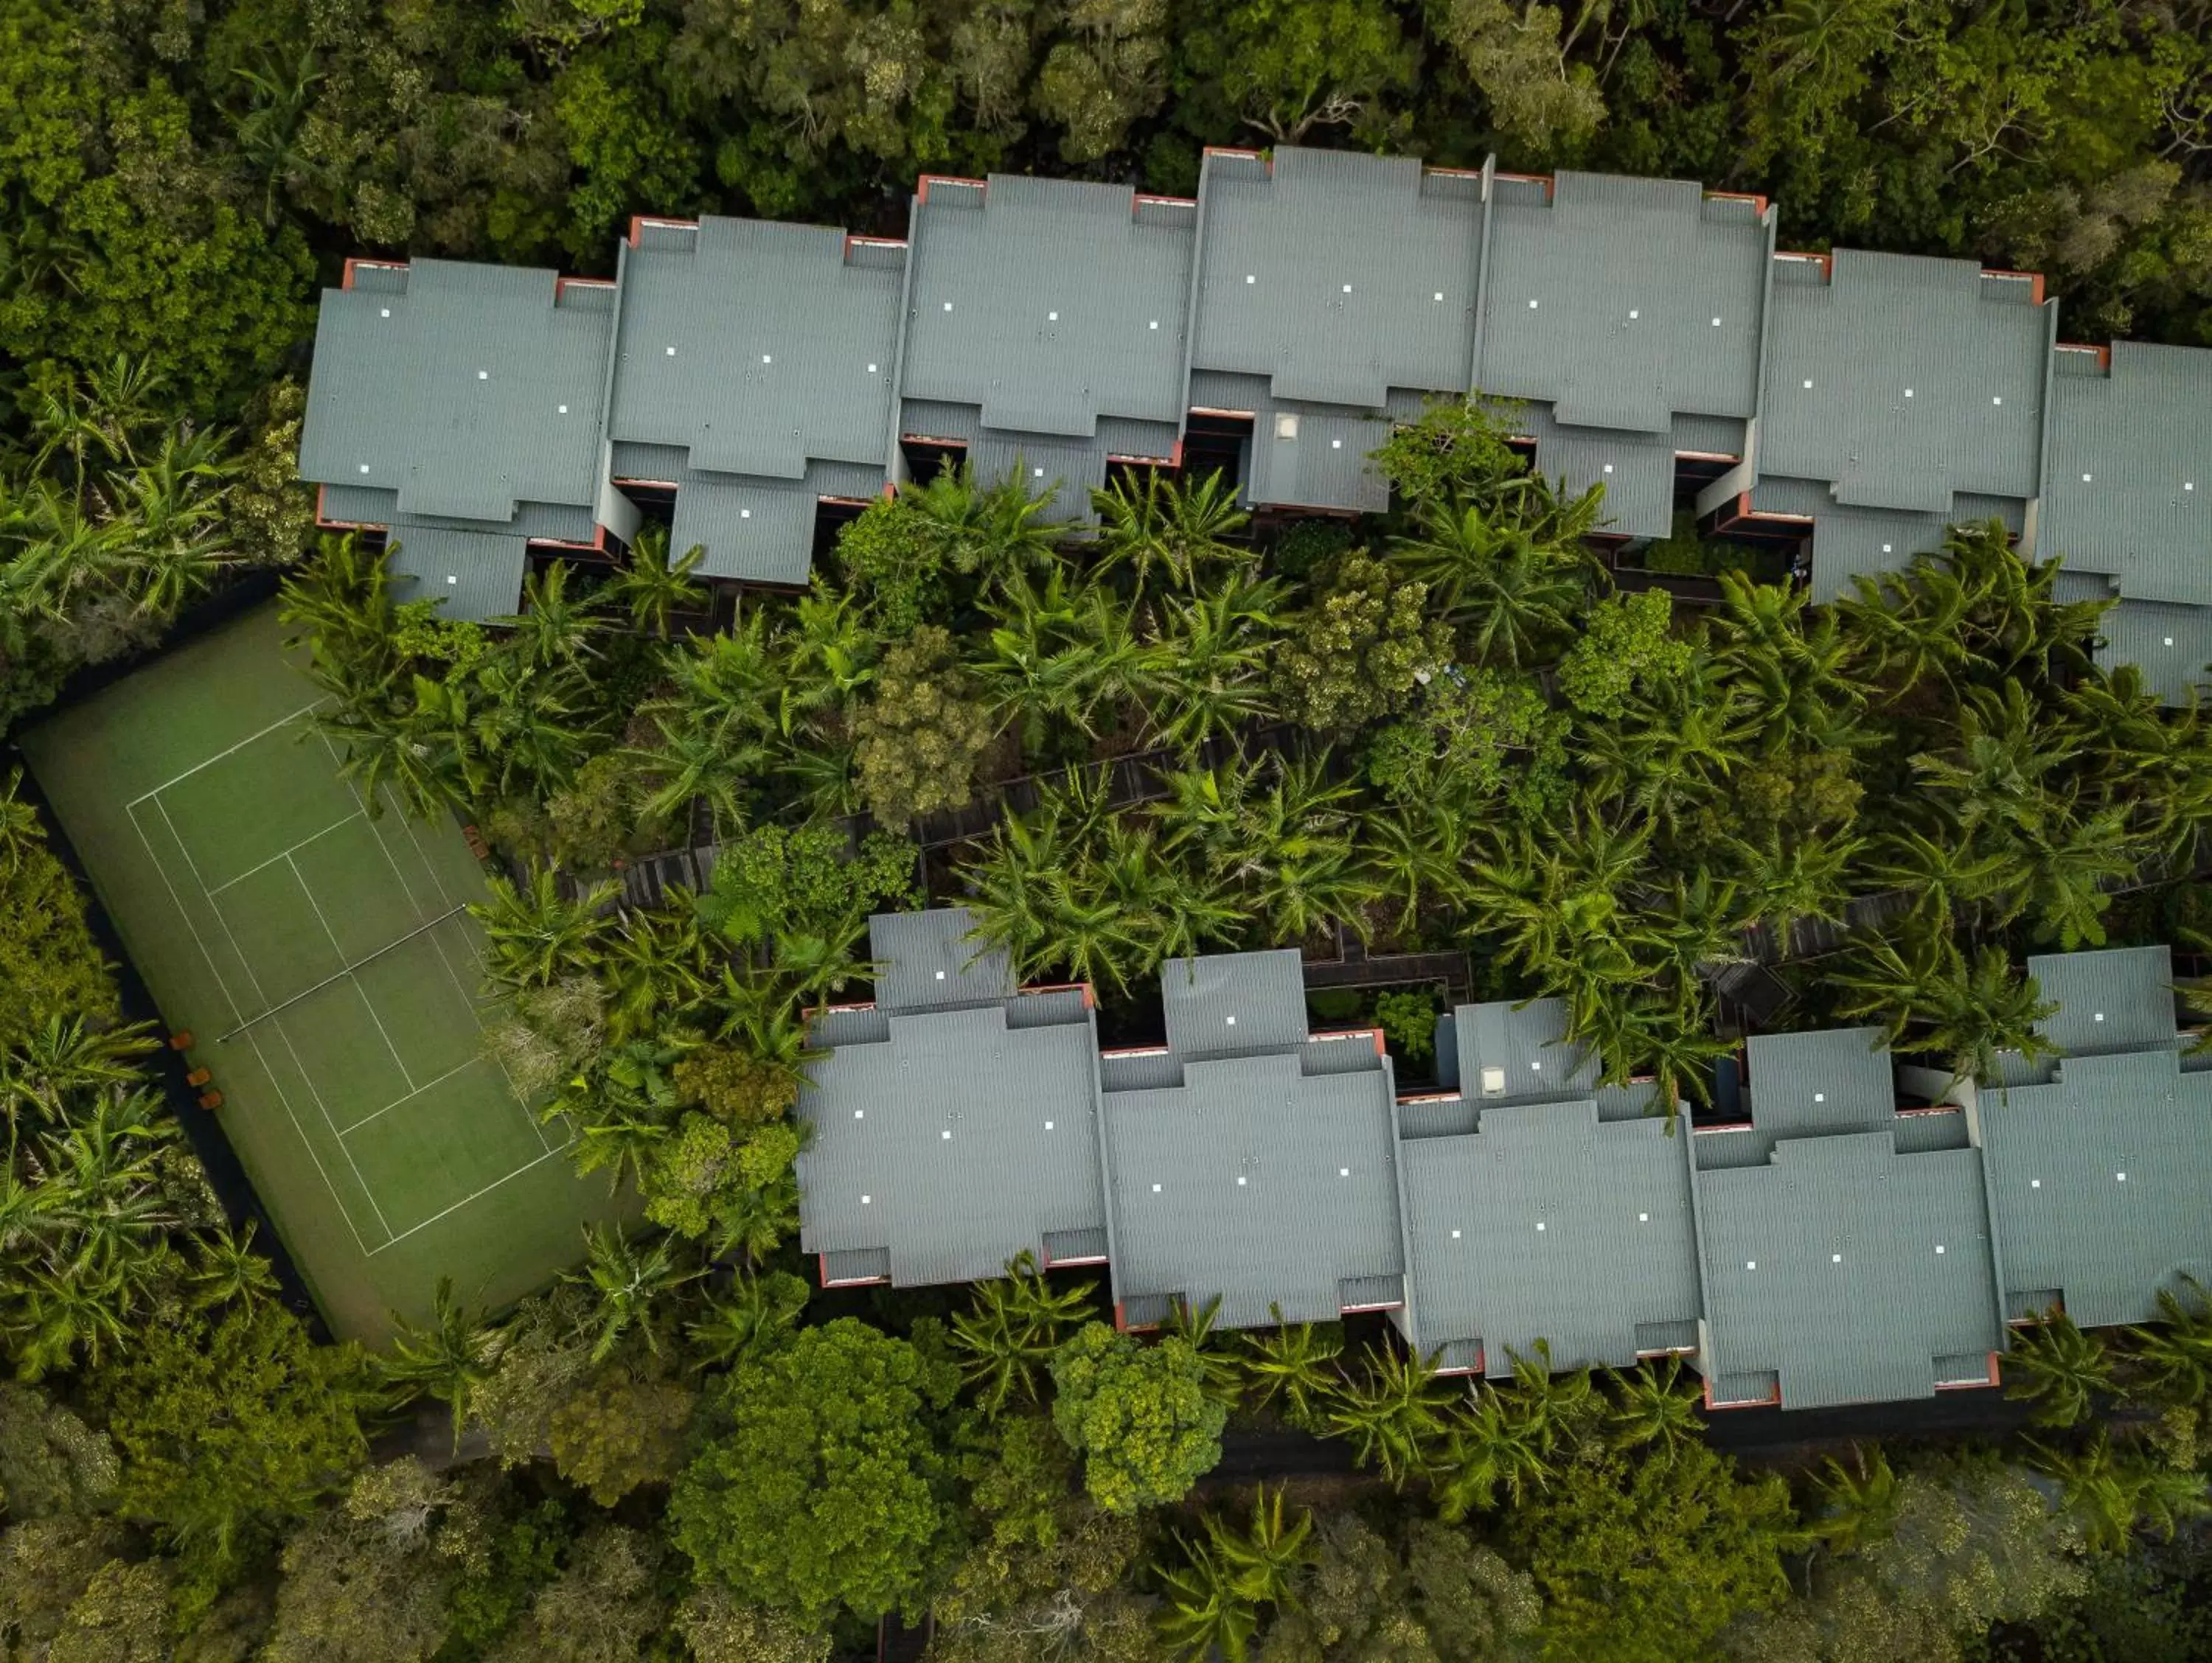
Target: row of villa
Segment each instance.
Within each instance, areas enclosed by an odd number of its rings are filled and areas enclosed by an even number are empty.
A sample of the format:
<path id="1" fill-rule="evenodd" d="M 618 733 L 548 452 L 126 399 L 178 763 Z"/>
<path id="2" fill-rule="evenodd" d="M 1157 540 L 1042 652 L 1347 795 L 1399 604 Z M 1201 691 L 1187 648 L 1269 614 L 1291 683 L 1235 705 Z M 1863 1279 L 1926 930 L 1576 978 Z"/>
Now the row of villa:
<path id="1" fill-rule="evenodd" d="M 322 304 L 300 473 L 319 487 L 323 523 L 387 531 L 397 574 L 459 618 L 514 611 L 532 549 L 606 554 L 665 513 L 678 551 L 702 548 L 703 576 L 753 584 L 802 584 L 839 516 L 947 458 L 1054 495 L 1056 516 L 1080 521 L 1111 466 L 1226 463 L 1251 507 L 1333 514 L 1382 510 L 1389 493 L 1369 458 L 1390 428 L 1438 395 L 1505 399 L 1540 470 L 1573 491 L 1603 485 L 1607 534 L 1628 544 L 1668 536 L 1680 507 L 1711 526 L 1790 539 L 1816 600 L 1939 546 L 1949 524 L 2000 519 L 2033 557 L 2063 559 L 2067 598 L 2117 598 L 2100 651 L 2179 702 L 2212 660 L 2212 351 L 2134 343 L 2067 344 L 2041 278 L 1951 259 L 1779 250 L 1770 203 L 1668 180 L 1427 169 L 1416 161 L 1288 148 L 1208 153 L 1194 200 L 1148 196 L 1121 185 L 1009 176 L 921 181 L 903 240 L 731 218 L 635 221 L 609 281 L 441 260 L 355 260 Z"/>
<path id="2" fill-rule="evenodd" d="M 2011 1326 L 2060 1306 L 2085 1327 L 2151 1320 L 2160 1290 L 2212 1277 L 2212 1069 L 2178 1028 L 2167 949 L 2107 950 L 2031 958 L 2028 970 L 2058 1010 L 2041 1025 L 2055 1058 L 2005 1057 L 2002 1078 L 1981 1083 L 1893 1062 L 1875 1029 L 1754 1036 L 1746 1046 L 1747 1117 L 1659 1117 L 1652 1085 L 1603 1086 L 1595 1056 L 1566 1041 L 1557 1001 L 1464 1005 L 1438 1021 L 1438 1089 L 1400 1096 L 1379 1033 L 1310 1033 L 1299 954 L 1290 950 L 1174 960 L 1162 974 L 1164 1045 L 1102 1051 L 1088 987 L 1017 989 L 1003 954 L 978 951 L 963 908 L 874 918 L 875 1001 L 817 1012 L 811 1034 L 826 1051 L 798 1106 L 811 1140 L 800 1160 L 802 1241 L 826 1285 L 946 1284 L 993 1277 L 1024 1252 L 1047 1266 L 1106 1265 L 1117 1323 L 1142 1328 L 1209 1305 L 1229 1330 L 1386 1312 L 1413 1350 L 1448 1372 L 1503 1375 L 1544 1339 L 1557 1369 L 1680 1354 L 1702 1375 L 1708 1405 L 1808 1407 L 1905 1399 L 1996 1383 Z"/>

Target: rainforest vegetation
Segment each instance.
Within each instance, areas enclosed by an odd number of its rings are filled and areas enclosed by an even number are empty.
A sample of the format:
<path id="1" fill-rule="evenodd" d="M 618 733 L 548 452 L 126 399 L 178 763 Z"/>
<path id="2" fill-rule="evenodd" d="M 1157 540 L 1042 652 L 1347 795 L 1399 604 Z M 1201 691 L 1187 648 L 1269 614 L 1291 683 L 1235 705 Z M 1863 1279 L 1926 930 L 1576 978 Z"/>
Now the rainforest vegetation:
<path id="1" fill-rule="evenodd" d="M 1091 538 L 1067 542 L 1026 495 L 945 470 L 845 524 L 805 592 L 714 593 L 658 531 L 611 561 L 541 564 L 517 619 L 484 628 L 394 600 L 371 543 L 319 539 L 293 472 L 316 288 L 354 252 L 607 269 L 630 213 L 743 212 L 897 234 L 917 173 L 1036 169 L 1188 192 L 1204 144 L 1316 143 L 1678 176 L 1775 197 L 1788 242 L 1966 255 L 2050 275 L 2070 337 L 2212 344 L 2212 22 L 2202 4 L 1878 0 L 0 0 L 0 719 L 10 725 L 161 643 L 198 601 L 277 582 L 351 773 L 479 828 L 500 871 L 483 906 L 501 1058 L 588 1170 L 636 1192 L 639 1229 L 580 1241 L 575 1272 L 508 1311 L 480 1311 L 458 1287 L 381 1355 L 331 1342 L 207 1186 L 26 781 L 0 801 L 0 1655 L 60 1663 L 515 1659 L 803 1663 L 874 1656 L 878 1630 L 933 1660 L 1923 1660 L 2177 1663 L 2212 1652 L 2206 1504 L 2212 1302 L 2186 1288 L 2141 1332 L 2025 1331 L 1983 1435 L 1725 1453 L 1676 1367 L 1553 1375 L 1540 1353 L 1499 1385 L 1437 1381 L 1377 1326 L 1120 1335 L 1097 1286 L 1022 1264 L 972 1290 L 820 1292 L 793 1240 L 805 1010 L 862 975 L 870 911 L 958 901 L 1030 979 L 1092 981 L 1107 1022 L 1141 1023 L 1165 957 L 1243 945 L 1466 952 L 1479 997 L 1559 994 L 1613 1078 L 1656 1075 L 1696 1110 L 1729 1039 L 1712 981 L 1759 932 L 1832 923 L 1844 945 L 1780 965 L 1792 1026 L 1874 1022 L 1908 1055 L 1962 1070 L 2036 1041 L 2028 952 L 2109 943 L 2206 946 L 2212 729 L 2092 662 L 2100 618 L 1986 527 L 1838 605 L 1810 608 L 1753 554 L 1683 532 L 1652 565 L 1719 574 L 1708 605 L 1617 581 L 1589 540 L 1604 509 L 1531 476 L 1493 416 L 1444 404 L 1384 447 L 1393 510 L 1360 523 L 1249 523 L 1218 475 L 1116 474 Z M 713 882 L 654 905 L 615 904 L 625 871 L 661 848 L 714 846 Z M 1413 985 L 1360 1005 L 1418 1080 L 1437 991 Z"/>

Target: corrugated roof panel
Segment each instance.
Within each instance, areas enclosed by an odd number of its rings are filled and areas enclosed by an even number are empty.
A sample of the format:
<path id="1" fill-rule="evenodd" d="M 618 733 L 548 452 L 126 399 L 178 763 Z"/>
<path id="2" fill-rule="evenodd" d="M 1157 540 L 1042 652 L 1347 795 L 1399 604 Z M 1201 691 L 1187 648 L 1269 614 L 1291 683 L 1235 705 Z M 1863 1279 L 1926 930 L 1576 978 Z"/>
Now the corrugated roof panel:
<path id="1" fill-rule="evenodd" d="M 1675 498 L 1675 455 L 1672 437 L 1667 433 L 1650 434 L 1559 426 L 1553 421 L 1537 438 L 1534 466 L 1539 472 L 1559 483 L 1565 496 L 1577 496 L 1594 485 L 1604 488 L 1598 531 L 1601 535 L 1661 539 L 1671 533 Z"/>
<path id="2" fill-rule="evenodd" d="M 965 907 L 872 915 L 869 921 L 870 956 L 876 984 L 877 1004 L 890 1011 L 901 1012 L 1003 1002 L 1015 993 L 1015 982 L 1008 955 L 973 938 L 976 920 Z"/>
<path id="3" fill-rule="evenodd" d="M 1813 530 L 1809 588 L 1814 601 L 1824 602 L 1856 594 L 1853 580 L 1859 575 L 1876 576 L 1906 570 L 1915 555 L 1941 551 L 1948 525 L 1943 514 L 1884 511 L 1827 503 L 1818 510 Z"/>
<path id="4" fill-rule="evenodd" d="M 1497 201 L 1492 215 L 1482 364 L 1475 383 L 1485 393 L 1554 403 L 1561 422 L 1666 435 L 1677 412 L 1746 418 L 1755 410 L 1767 232 L 1753 215 L 1708 215 L 1700 186 L 1680 181 L 1620 178 L 1564 171 L 1556 174 L 1549 203 Z"/>
<path id="5" fill-rule="evenodd" d="M 621 336 L 615 367 L 611 440 L 683 447 L 695 470 L 799 480 L 809 458 L 880 463 L 890 422 L 902 272 L 895 265 L 848 258 L 846 234 L 835 229 L 709 216 L 688 249 L 634 248 L 625 261 Z"/>
<path id="6" fill-rule="evenodd" d="M 1510 1350 L 1529 1356 L 1538 1338 L 1548 1340 L 1555 1366 L 1633 1366 L 1642 1325 L 1693 1323 L 1700 1314 L 1685 1133 L 1669 1138 L 1656 1120 L 1604 1124 L 1590 1101 L 1483 1109 L 1477 1134 L 1401 1144 L 1411 1268 L 1411 1309 L 1423 1355 L 1454 1341 L 1480 1340 L 1490 1375 L 1511 1373 Z"/>
<path id="7" fill-rule="evenodd" d="M 1458 1006 L 1453 1011 L 1452 1080 L 1478 1105 L 1577 1100 L 1591 1096 L 1601 1070 L 1601 1060 L 1592 1049 L 1566 1042 L 1567 1007 L 1560 998 L 1536 998 L 1517 1004 L 1504 1001 Z"/>
<path id="8" fill-rule="evenodd" d="M 1270 377 L 1274 397 L 1375 410 L 1392 387 L 1464 392 L 1472 355 L 1480 206 L 1463 180 L 1429 176 L 1415 161 L 1284 146 L 1273 149 L 1272 173 L 1261 177 L 1244 158 L 1208 155 L 1203 192 L 1206 216 L 1193 367 Z"/>
<path id="9" fill-rule="evenodd" d="M 2157 602 L 2212 603 L 2212 350 L 2118 341 L 2111 345 L 2109 371 L 2090 374 L 2095 355 L 2071 349 L 2058 354 L 2059 365 L 2076 372 L 2053 377 L 2050 450 L 2038 551 L 2063 558 L 2069 567 L 2114 575 L 2123 597 Z"/>
<path id="10" fill-rule="evenodd" d="M 983 192 L 954 191 L 932 180 L 913 209 L 914 271 L 902 391 L 909 398 L 980 405 L 986 425 L 1026 433 L 1088 439 L 1103 413 L 1179 425 L 1194 232 L 1188 213 L 1172 220 L 1136 214 L 1134 191 L 1123 185 L 994 174 Z"/>
<path id="11" fill-rule="evenodd" d="M 1863 507 L 1946 513 L 1951 491 L 1967 491 L 2026 499 L 2037 492 L 2043 374 L 2050 331 L 2046 308 L 1987 298 L 1975 263 L 1839 250 L 1832 257 L 1832 282 L 1781 281 L 1784 268 L 1799 276 L 1819 267 L 1802 259 L 1779 262 L 1760 414 L 1760 470 L 1832 483 L 1843 501 Z"/>
<path id="12" fill-rule="evenodd" d="M 1778 1374 L 1783 1406 L 1802 1408 L 1931 1396 L 1937 1383 L 1936 1357 L 1996 1351 L 2002 1344 L 1978 1150 L 1899 1155 L 1887 1132 L 1783 1140 L 1766 1166 L 1698 1172 L 1696 1178 L 1710 1347 L 1700 1363 L 1710 1377 L 1771 1369 Z"/>
<path id="13" fill-rule="evenodd" d="M 2173 1047 L 2178 1033 L 2171 950 L 2163 945 L 2031 956 L 2025 968 L 2045 1001 L 2056 1003 L 2060 1009 L 2037 1024 L 2039 1031 L 2065 1054 L 2077 1055 Z"/>
<path id="14" fill-rule="evenodd" d="M 1237 1055 L 1303 1046 L 1309 1034 L 1301 954 L 1293 948 L 1270 950 L 1210 955 L 1168 960 L 1160 972 L 1168 1047 L 1181 1059 Z"/>
<path id="15" fill-rule="evenodd" d="M 2009 1296 L 2015 1308 L 2048 1304 L 2025 1295 L 2057 1290 L 2071 1317 L 2083 1326 L 2144 1321 L 2156 1315 L 2156 1294 L 2186 1273 L 2212 1286 L 2212 1077 L 2183 1071 L 2172 1049 L 2130 1054 L 2071 1057 L 2059 1065 L 2054 1083 L 1984 1089 L 1978 1110 Z"/>
<path id="16" fill-rule="evenodd" d="M 1188 1062 L 1181 1089 L 1111 1093 L 1103 1101 L 1113 1167 L 1116 1299 L 1180 1292 L 1198 1306 L 1219 1298 L 1218 1325 L 1227 1330 L 1285 1321 L 1333 1320 L 1341 1311 L 1340 1284 L 1349 1279 L 1395 1275 L 1405 1271 L 1390 1133 L 1390 1102 L 1387 1072 L 1305 1076 L 1291 1055 Z"/>
<path id="17" fill-rule="evenodd" d="M 1089 1021 L 1011 1030 L 1000 1006 L 892 1015 L 886 1043 L 842 1045 L 814 1065 L 794 1113 L 811 1134 L 798 1161 L 802 1247 L 813 1253 L 887 1247 L 895 1285 L 924 1285 L 994 1277 L 1020 1251 L 1042 1255 L 1048 1234 L 1104 1229 L 1093 1077 L 1093 1029 Z"/>
<path id="18" fill-rule="evenodd" d="M 393 533 L 388 543 L 387 568 L 394 580 L 393 598 L 401 603 L 426 598 L 439 602 L 439 616 L 476 622 L 514 615 L 519 610 L 528 561 L 526 541 L 524 537 L 404 525 Z"/>
<path id="19" fill-rule="evenodd" d="M 1884 1029 L 1869 1027 L 1753 1036 L 1747 1041 L 1747 1092 L 1753 1126 L 1770 1135 L 1786 1137 L 1886 1129 L 1895 1116 L 1895 1081 Z"/>
<path id="20" fill-rule="evenodd" d="M 365 288 L 324 291 L 300 458 L 301 476 L 310 481 L 396 490 L 402 513 L 504 524 L 521 501 L 588 506 L 596 501 L 599 424 L 611 313 L 576 299 L 562 300 L 556 272 L 421 258 L 406 269 L 404 291 Z"/>
<path id="21" fill-rule="evenodd" d="M 1050 502 L 1040 517 L 1048 523 L 1085 522 L 1091 519 L 1091 492 L 1103 486 L 1106 475 L 1106 450 L 1097 439 L 1070 440 L 984 428 L 966 451 L 978 485 L 987 488 L 1015 477 L 1032 496 L 1050 495 Z"/>
<path id="22" fill-rule="evenodd" d="M 1304 404 L 1291 406 L 1271 401 L 1255 417 L 1244 496 L 1249 505 L 1329 510 L 1346 513 L 1381 513 L 1388 510 L 1390 488 L 1370 458 L 1391 434 L 1389 421 Z"/>
<path id="23" fill-rule="evenodd" d="M 2102 645 L 2095 650 L 2095 661 L 2106 671 L 2128 664 L 2140 667 L 2146 685 L 2167 705 L 2180 706 L 2205 689 L 2212 660 L 2212 607 L 2183 606 L 2156 602 L 2123 600 L 2106 613 L 2101 622 Z"/>
<path id="24" fill-rule="evenodd" d="M 804 486 L 764 479 L 736 480 L 695 472 L 687 476 L 676 493 L 669 546 L 678 556 L 698 546 L 705 551 L 697 572 L 707 578 L 799 586 L 807 580 L 811 567 L 817 498 Z"/>

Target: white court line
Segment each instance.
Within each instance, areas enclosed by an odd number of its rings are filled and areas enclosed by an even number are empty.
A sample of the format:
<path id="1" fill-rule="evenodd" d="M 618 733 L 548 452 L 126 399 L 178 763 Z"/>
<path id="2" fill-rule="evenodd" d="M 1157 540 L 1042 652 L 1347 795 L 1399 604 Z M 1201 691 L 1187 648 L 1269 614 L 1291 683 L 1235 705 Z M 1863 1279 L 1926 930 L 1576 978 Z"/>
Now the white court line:
<path id="1" fill-rule="evenodd" d="M 316 700 L 221 751 L 217 752 L 125 804 L 128 810 L 172 786 L 317 709 L 322 704 L 328 701 L 326 698 Z"/>
<path id="2" fill-rule="evenodd" d="M 374 1256 L 495 1189 L 561 1154 L 561 1150 L 549 1150 L 546 1154 L 538 1157 L 394 1236 L 390 1241 L 370 1251 L 368 1256 Z"/>
<path id="3" fill-rule="evenodd" d="M 347 1136 L 384 1114 L 404 1105 L 422 1094 L 471 1067 L 476 1066 L 487 1059 L 480 1055 L 471 1057 L 463 1063 L 426 1082 L 341 1130 L 341 1136 Z"/>
<path id="4" fill-rule="evenodd" d="M 347 979 L 352 982 L 393 1058 L 411 1095 L 415 1085 L 404 1058 L 382 1023 L 373 1000 L 360 984 L 358 977 L 346 970 Z M 285 858 L 299 887 L 308 901 L 333 948 L 343 972 L 348 962 L 345 953 L 304 877 L 289 855 Z"/>
<path id="5" fill-rule="evenodd" d="M 295 844 L 207 891 L 211 897 L 282 860 L 288 860 L 299 850 L 356 820 L 364 817 L 359 810 Z"/>
<path id="6" fill-rule="evenodd" d="M 247 1036 L 258 1059 L 336 1206 L 364 1258 L 370 1253 L 294 1109 L 276 1073 L 259 1047 L 257 1035 L 248 1029 Z M 232 1011 L 234 1022 L 242 1021 L 242 1013 L 227 983 L 192 920 L 166 869 L 136 816 L 135 805 L 126 804 L 126 814 L 168 892 L 188 932 L 206 962 L 215 983 Z"/>
<path id="7" fill-rule="evenodd" d="M 296 1047 L 280 1019 L 272 1023 L 283 1038 L 295 1065 L 306 1083 L 334 1138 L 337 1138 L 357 1180 L 377 1217 L 380 1226 L 385 1229 L 388 1236 L 392 1234 L 389 1222 L 385 1217 L 375 1195 L 340 1136 L 313 1076 L 298 1055 Z M 255 990 L 258 1000 L 266 1008 L 270 1003 L 260 985 L 251 960 L 242 950 L 221 907 L 210 895 L 186 847 L 163 804 L 156 798 L 155 806 L 161 812 L 185 862 L 210 907 L 215 913 Z M 343 1211 L 344 1206 L 341 1198 L 339 1204 Z"/>
<path id="8" fill-rule="evenodd" d="M 456 904 L 415 834 L 411 818 L 402 805 L 387 800 L 386 813 L 398 812 L 399 822 L 448 916 Z M 433 929 L 428 938 L 446 974 L 479 1030 L 489 1041 L 489 1031 L 483 1022 L 477 998 L 462 981 Z M 549 1151 L 568 1146 L 567 1140 L 557 1145 L 547 1142 L 541 1123 L 530 1108 L 503 1058 L 492 1052 L 490 1055 L 507 1083 L 510 1094 L 542 1148 Z M 423 912 L 386 839 L 378 834 L 375 838 L 403 890 L 421 916 Z M 367 815 L 368 805 L 355 781 L 345 781 Z M 338 755 L 326 735 L 320 735 L 335 760 Z"/>

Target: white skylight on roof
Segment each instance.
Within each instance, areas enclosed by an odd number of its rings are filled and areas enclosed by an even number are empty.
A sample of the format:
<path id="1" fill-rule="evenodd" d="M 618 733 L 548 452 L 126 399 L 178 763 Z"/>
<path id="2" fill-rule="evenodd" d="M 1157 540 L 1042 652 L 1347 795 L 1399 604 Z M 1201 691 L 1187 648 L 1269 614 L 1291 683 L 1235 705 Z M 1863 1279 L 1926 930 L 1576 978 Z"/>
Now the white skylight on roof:
<path id="1" fill-rule="evenodd" d="M 564 404 L 557 405 L 557 413 L 563 415 L 568 414 L 568 406 Z"/>
<path id="2" fill-rule="evenodd" d="M 1238 1187 L 1245 1187 L 1248 1181 L 1246 1177 L 1240 1174 L 1236 1180 Z"/>
<path id="3" fill-rule="evenodd" d="M 1342 292 L 1347 294 L 1352 293 L 1352 285 L 1346 283 L 1342 285 Z"/>
<path id="4" fill-rule="evenodd" d="M 952 1134 L 950 1129 L 942 1129 L 940 1135 L 942 1140 L 951 1141 Z"/>
<path id="5" fill-rule="evenodd" d="M 1746 1260 L 1746 1271 L 1755 1271 L 1757 1267 L 1757 1260 Z"/>
<path id="6" fill-rule="evenodd" d="M 489 379 L 489 371 L 479 369 L 477 373 L 477 379 L 481 381 Z"/>
<path id="7" fill-rule="evenodd" d="M 1293 413 L 1279 413 L 1275 419 L 1275 435 L 1279 440 L 1295 440 L 1298 435 L 1298 416 Z"/>
<path id="8" fill-rule="evenodd" d="M 1649 1211 L 1638 1211 L 1638 1223 L 1648 1223 L 1650 1218 Z"/>
<path id="9" fill-rule="evenodd" d="M 1054 1129 L 1054 1122 L 1049 1119 L 1043 1122 L 1043 1128 L 1048 1132 Z"/>
<path id="10" fill-rule="evenodd" d="M 1340 1168 L 1340 1178 L 1348 1178 L 1350 1175 L 1350 1168 Z"/>
<path id="11" fill-rule="evenodd" d="M 1483 1067 L 1480 1075 L 1480 1083 L 1483 1093 L 1488 1096 L 1503 1095 L 1506 1086 L 1505 1071 L 1501 1067 Z"/>
<path id="12" fill-rule="evenodd" d="M 1816 1091 L 1814 1095 L 1814 1101 L 1816 1104 L 1825 1102 L 1825 1093 Z"/>
<path id="13" fill-rule="evenodd" d="M 1840 1253 L 1832 1253 L 1832 1264 L 1839 1264 L 1843 1261 Z"/>
<path id="14" fill-rule="evenodd" d="M 1236 1025 L 1237 1017 L 1232 1013 L 1225 1017 L 1226 1025 L 1232 1026 Z"/>
<path id="15" fill-rule="evenodd" d="M 2002 403 L 2002 396 L 1993 396 L 1992 400 L 1993 406 L 2001 406 Z"/>
<path id="16" fill-rule="evenodd" d="M 1535 1224 L 1535 1228 L 1538 1232 L 1544 1232 L 1547 1228 L 1545 1221 L 1538 1220 Z"/>
<path id="17" fill-rule="evenodd" d="M 389 307 L 380 308 L 380 316 L 386 319 L 389 319 L 391 315 Z"/>
<path id="18" fill-rule="evenodd" d="M 2116 1172 L 2116 1181 L 2122 1183 L 2127 1182 L 2127 1174 L 2124 1171 Z"/>
<path id="19" fill-rule="evenodd" d="M 1939 1256 L 1945 1253 L 1946 1250 L 1944 1244 L 1939 1243 L 1935 1246 L 1935 1253 Z"/>
<path id="20" fill-rule="evenodd" d="M 1627 315 L 1631 320 L 1637 320 L 1640 316 L 1640 312 L 1636 309 L 1632 309 Z"/>

